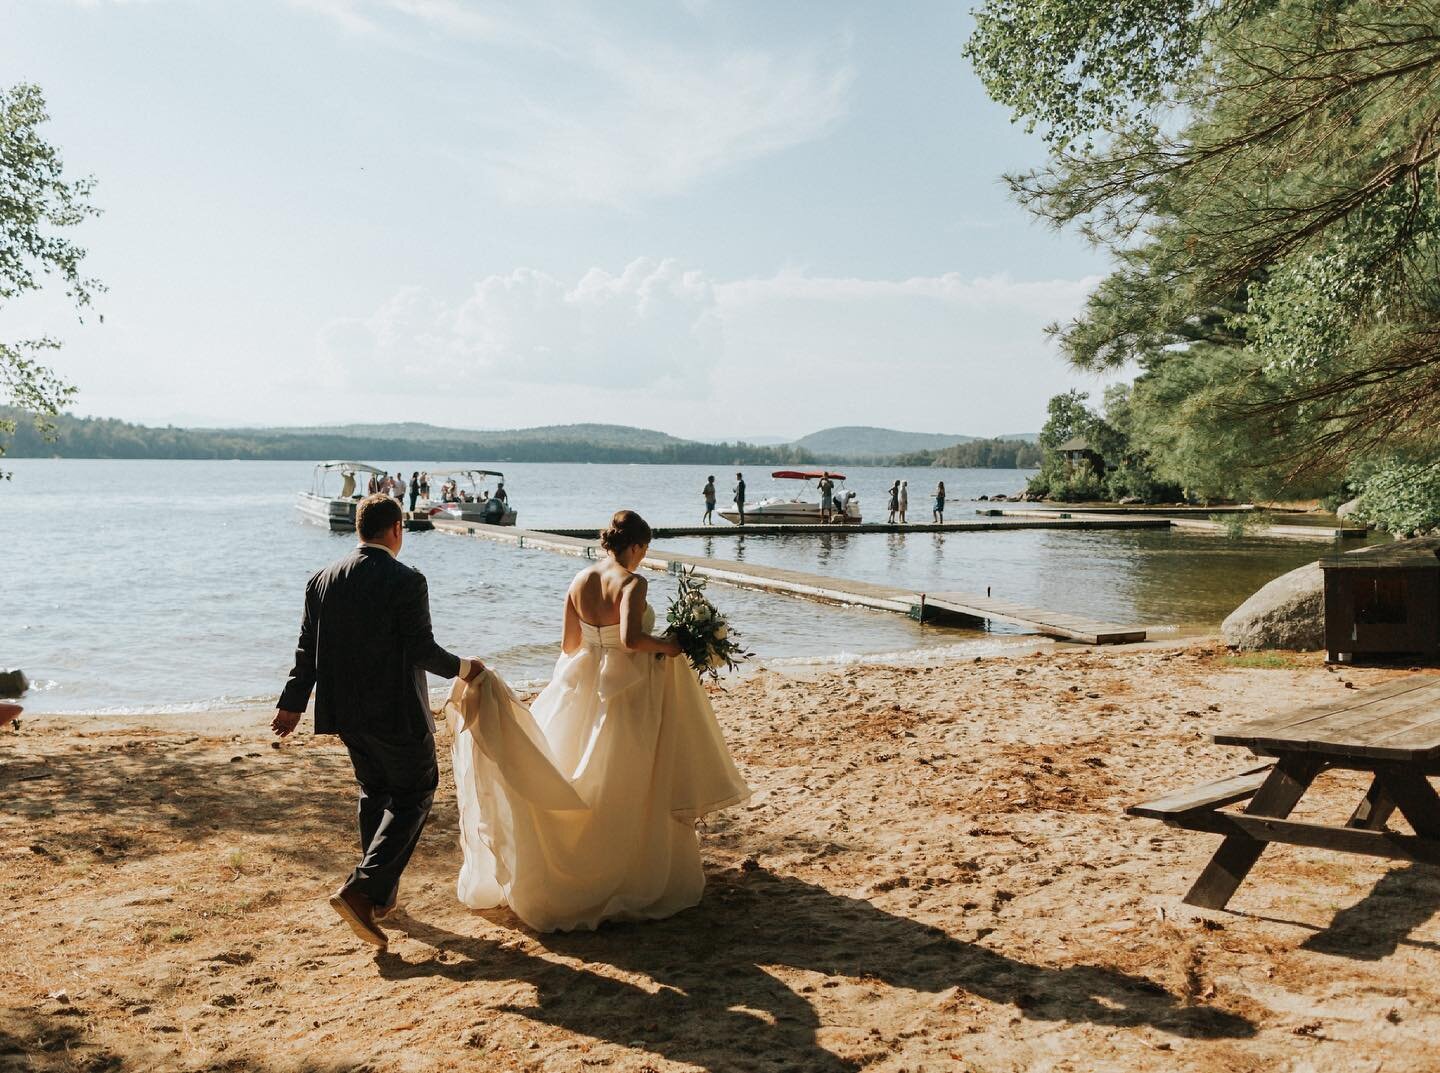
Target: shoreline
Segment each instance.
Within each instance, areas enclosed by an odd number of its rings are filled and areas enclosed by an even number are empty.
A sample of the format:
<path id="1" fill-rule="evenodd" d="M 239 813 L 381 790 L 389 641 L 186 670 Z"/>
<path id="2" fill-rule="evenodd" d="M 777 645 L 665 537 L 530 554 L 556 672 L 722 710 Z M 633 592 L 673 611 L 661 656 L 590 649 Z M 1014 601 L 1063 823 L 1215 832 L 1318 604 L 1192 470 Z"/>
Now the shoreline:
<path id="1" fill-rule="evenodd" d="M 723 686 L 735 685 L 762 671 L 798 677 L 813 677 L 831 670 L 880 666 L 908 666 L 925 667 L 1053 650 L 1087 650 L 1103 653 L 1182 645 L 1218 640 L 1218 629 L 1203 627 L 1159 627 L 1166 635 L 1141 642 L 1094 646 L 1027 634 L 996 634 L 992 640 L 962 640 L 954 643 L 872 653 L 840 652 L 830 656 L 778 657 L 755 661 L 719 679 Z M 34 709 L 26 705 L 23 697 L 17 701 L 25 710 L 20 720 L 77 720 L 88 726 L 123 726 L 134 720 L 173 720 L 194 716 L 206 720 L 250 718 L 274 710 L 273 699 L 256 698 L 251 702 L 217 704 L 204 700 L 181 702 L 171 707 L 50 711 Z M 509 684 L 522 696 L 537 693 L 548 684 L 548 678 L 521 679 Z M 432 685 L 430 697 L 436 711 L 442 707 L 450 687 Z"/>

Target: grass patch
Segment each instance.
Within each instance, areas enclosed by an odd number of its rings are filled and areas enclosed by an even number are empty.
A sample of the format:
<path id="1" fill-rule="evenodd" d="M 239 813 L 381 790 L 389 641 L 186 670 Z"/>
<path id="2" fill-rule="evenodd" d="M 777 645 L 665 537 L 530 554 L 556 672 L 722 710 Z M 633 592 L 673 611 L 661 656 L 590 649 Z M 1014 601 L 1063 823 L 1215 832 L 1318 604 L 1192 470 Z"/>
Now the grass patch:
<path id="1" fill-rule="evenodd" d="M 1229 654 L 1223 658 L 1223 665 L 1228 668 L 1261 669 L 1298 669 L 1303 665 L 1295 656 L 1276 652 L 1254 652 L 1248 653 Z"/>
<path id="2" fill-rule="evenodd" d="M 177 926 L 171 928 L 165 935 L 165 941 L 172 943 L 182 943 L 189 942 L 192 937 L 191 931 L 183 926 Z"/>
<path id="3" fill-rule="evenodd" d="M 230 849 L 226 856 L 226 863 L 229 868 L 235 872 L 237 876 L 244 873 L 245 859 L 245 854 L 242 848 L 236 847 Z"/>

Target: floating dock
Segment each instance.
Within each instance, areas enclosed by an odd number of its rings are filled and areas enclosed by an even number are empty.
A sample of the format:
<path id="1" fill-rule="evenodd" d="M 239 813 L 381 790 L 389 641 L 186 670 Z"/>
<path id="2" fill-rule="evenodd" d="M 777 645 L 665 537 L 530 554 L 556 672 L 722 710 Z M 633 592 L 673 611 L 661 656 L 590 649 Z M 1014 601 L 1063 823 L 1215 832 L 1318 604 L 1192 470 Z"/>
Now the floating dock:
<path id="1" fill-rule="evenodd" d="M 652 548 L 642 566 L 673 573 L 692 570 L 698 575 L 740 587 L 905 614 L 922 622 L 947 618 L 1005 622 L 1038 634 L 1089 644 L 1125 643 L 1146 640 L 1145 628 L 1101 622 L 1066 613 L 1029 608 L 987 596 L 957 592 L 928 593 L 753 564 L 730 562 Z M 595 535 L 581 536 L 464 522 L 435 520 L 435 530 L 591 559 L 604 557 Z"/>
<path id="2" fill-rule="evenodd" d="M 1292 539 L 1305 539 L 1332 542 L 1338 540 L 1364 539 L 1369 533 L 1364 527 L 1299 525 L 1279 523 L 1254 524 L 1245 535 Z M 978 514 L 1009 518 L 1040 515 L 1047 518 L 1072 522 L 1120 520 L 1119 508 L 1098 508 L 1094 510 L 1046 507 L 1018 511 L 992 508 L 976 510 Z M 1190 508 L 1193 514 L 1183 513 L 1172 507 L 1143 517 L 1171 528 L 1210 533 L 1225 532 L 1225 524 L 1194 515 L 1204 513 L 1204 508 Z M 1251 512 L 1232 509 L 1209 512 L 1243 517 Z M 1133 513 L 1125 517 L 1132 522 L 1145 520 Z"/>
<path id="3" fill-rule="evenodd" d="M 688 526 L 652 526 L 655 538 L 811 535 L 819 534 L 934 533 L 999 531 L 1030 529 L 1077 529 L 1084 530 L 1163 529 L 1169 527 L 1169 520 L 1157 517 L 1125 518 L 1068 516 L 1063 518 L 1040 512 L 1012 512 L 990 511 L 991 517 L 941 523 L 908 523 L 903 525 L 882 523 L 845 524 L 782 523 L 748 523 L 744 525 Z M 553 534 L 592 540 L 599 536 L 596 528 L 553 528 L 545 531 Z"/>

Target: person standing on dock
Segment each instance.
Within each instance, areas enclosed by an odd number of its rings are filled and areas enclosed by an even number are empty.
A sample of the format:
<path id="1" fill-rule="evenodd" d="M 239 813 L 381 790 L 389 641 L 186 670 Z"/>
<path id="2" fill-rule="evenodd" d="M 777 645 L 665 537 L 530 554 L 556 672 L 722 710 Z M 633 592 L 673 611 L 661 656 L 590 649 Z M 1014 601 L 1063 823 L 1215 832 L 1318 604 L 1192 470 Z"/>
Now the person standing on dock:
<path id="1" fill-rule="evenodd" d="M 906 514 L 908 509 L 908 480 L 901 480 L 898 498 L 899 524 L 907 524 Z"/>
<path id="2" fill-rule="evenodd" d="M 734 495 L 734 503 L 737 509 L 739 524 L 743 526 L 745 522 L 745 507 L 746 485 L 742 473 L 736 472 L 736 484 L 733 489 Z"/>
<path id="3" fill-rule="evenodd" d="M 430 498 L 430 487 L 428 471 L 420 473 L 420 496 L 428 501 Z"/>
<path id="4" fill-rule="evenodd" d="M 412 476 L 409 483 L 409 508 L 412 513 L 415 511 L 417 501 L 420 495 L 421 488 L 420 483 L 420 476 L 418 471 L 412 471 Z"/>
<path id="5" fill-rule="evenodd" d="M 901 483 L 898 479 L 893 483 L 888 495 L 888 519 L 887 524 L 894 525 L 896 522 L 900 507 L 900 495 Z"/>
<path id="6" fill-rule="evenodd" d="M 702 519 L 702 525 L 713 526 L 713 513 L 716 503 L 716 489 L 714 475 L 709 475 L 702 491 L 705 505 L 705 509 Z"/>
<path id="7" fill-rule="evenodd" d="M 943 524 L 944 520 L 943 516 L 946 496 L 944 482 L 939 480 L 934 495 L 934 504 L 932 518 L 933 523 Z"/>
<path id="8" fill-rule="evenodd" d="M 828 475 L 824 474 L 817 485 L 820 495 L 820 516 L 822 524 L 827 524 L 831 521 L 834 510 L 834 483 Z"/>

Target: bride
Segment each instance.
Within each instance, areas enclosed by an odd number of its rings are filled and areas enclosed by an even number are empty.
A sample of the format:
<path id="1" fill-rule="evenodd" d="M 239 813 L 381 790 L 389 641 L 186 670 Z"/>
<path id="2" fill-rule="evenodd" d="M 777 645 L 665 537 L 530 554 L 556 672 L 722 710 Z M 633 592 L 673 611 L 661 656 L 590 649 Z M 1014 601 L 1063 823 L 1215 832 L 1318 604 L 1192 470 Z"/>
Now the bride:
<path id="1" fill-rule="evenodd" d="M 647 581 L 633 572 L 647 554 L 652 529 L 636 512 L 622 509 L 599 538 L 608 558 L 577 573 L 565 597 L 562 651 L 553 678 L 528 710 L 491 670 L 469 683 L 457 681 L 448 704 L 463 858 L 457 893 L 464 904 L 479 909 L 508 904 L 524 922 L 539 931 L 592 929 L 605 919 L 661 919 L 698 903 L 705 888 L 695 821 L 707 813 L 744 801 L 750 792 L 732 762 L 707 695 L 675 640 L 654 635 L 654 613 L 646 601 Z"/>

